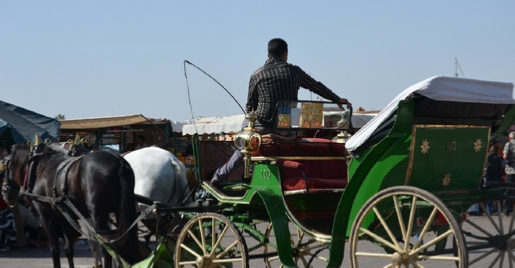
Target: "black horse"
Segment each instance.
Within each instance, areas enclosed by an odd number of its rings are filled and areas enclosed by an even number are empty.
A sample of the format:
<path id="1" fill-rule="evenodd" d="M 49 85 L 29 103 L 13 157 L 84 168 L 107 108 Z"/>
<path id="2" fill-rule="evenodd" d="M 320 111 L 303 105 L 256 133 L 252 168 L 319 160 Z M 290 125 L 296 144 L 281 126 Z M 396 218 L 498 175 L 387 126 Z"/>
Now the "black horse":
<path id="1" fill-rule="evenodd" d="M 116 221 L 117 239 L 110 245 L 128 264 L 133 264 L 145 258 L 149 252 L 148 248 L 143 248 L 137 237 L 137 228 L 130 228 L 136 217 L 134 189 L 134 174 L 128 162 L 116 153 L 106 151 L 102 151 L 78 157 L 69 157 L 65 149 L 53 144 L 48 145 L 41 144 L 32 153 L 29 145 L 15 145 L 8 157 L 4 159 L 5 167 L 5 178 L 2 192 L 6 201 L 12 205 L 16 202 L 16 197 L 21 188 L 31 196 L 35 206 L 41 216 L 43 226 L 49 238 L 50 246 L 54 267 L 60 267 L 60 254 L 58 240 L 58 234 L 61 229 L 64 235 L 64 249 L 70 267 L 74 267 L 73 260 L 73 244 L 77 233 L 73 227 L 76 223 L 78 218 L 71 208 L 75 207 L 78 212 L 85 218 L 92 218 L 95 231 L 99 234 L 110 233 L 108 225 L 111 213 L 115 214 Z M 104 250 L 104 267 L 111 267 L 112 257 Z M 63 204 L 65 200 L 69 200 L 73 206 Z M 66 218 L 66 214 L 73 219 L 71 224 Z M 105 240 L 111 240 L 112 236 Z"/>

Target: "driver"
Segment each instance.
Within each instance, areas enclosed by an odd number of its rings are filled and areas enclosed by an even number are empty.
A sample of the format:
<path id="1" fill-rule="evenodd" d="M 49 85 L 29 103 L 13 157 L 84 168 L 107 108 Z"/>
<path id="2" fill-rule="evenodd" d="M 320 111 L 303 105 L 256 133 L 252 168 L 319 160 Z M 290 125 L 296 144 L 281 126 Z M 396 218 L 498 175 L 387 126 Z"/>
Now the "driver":
<path id="1" fill-rule="evenodd" d="M 274 129 L 274 113 L 278 102 L 285 100 L 298 100 L 298 91 L 301 86 L 337 104 L 342 110 L 345 103 L 348 109 L 352 105 L 346 98 L 341 98 L 323 84 L 310 76 L 299 67 L 288 63 L 288 45 L 283 39 L 275 38 L 268 41 L 268 59 L 263 66 L 256 70 L 251 76 L 249 84 L 248 100 L 246 106 L 247 113 L 253 111 L 257 117 L 255 124 L 256 131 L 261 134 L 276 133 L 282 134 Z M 221 181 L 225 181 L 233 171 L 243 164 L 243 154 L 237 149 L 228 162 L 216 170 L 211 181 L 212 185 L 217 185 Z"/>

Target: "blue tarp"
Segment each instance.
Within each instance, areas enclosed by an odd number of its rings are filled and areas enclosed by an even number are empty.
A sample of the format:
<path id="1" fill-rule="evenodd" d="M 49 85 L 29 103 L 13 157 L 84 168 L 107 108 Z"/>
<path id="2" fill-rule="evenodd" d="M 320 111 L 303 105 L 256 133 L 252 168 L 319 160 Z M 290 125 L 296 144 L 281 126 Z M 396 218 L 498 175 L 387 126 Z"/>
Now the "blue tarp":
<path id="1" fill-rule="evenodd" d="M 57 119 L 51 118 L 45 116 L 12 104 L 0 101 L 0 143 L 6 142 L 9 144 L 18 144 L 27 141 L 34 141 L 36 132 L 42 140 L 48 138 L 55 142 L 58 140 L 60 127 L 60 123 Z"/>

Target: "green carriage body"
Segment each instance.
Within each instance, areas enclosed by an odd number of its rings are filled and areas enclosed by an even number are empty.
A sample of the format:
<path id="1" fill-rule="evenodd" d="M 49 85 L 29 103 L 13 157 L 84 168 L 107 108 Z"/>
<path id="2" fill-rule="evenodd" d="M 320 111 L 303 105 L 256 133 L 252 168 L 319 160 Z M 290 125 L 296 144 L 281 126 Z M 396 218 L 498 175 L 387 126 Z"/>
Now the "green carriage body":
<path id="1" fill-rule="evenodd" d="M 236 226 L 251 234 L 263 245 L 268 243 L 267 238 L 253 228 L 256 222 L 271 222 L 277 241 L 277 251 L 281 264 L 294 267 L 288 222 L 293 222 L 298 228 L 318 241 L 330 244 L 328 267 L 339 267 L 343 261 L 345 241 L 350 237 L 353 222 L 364 206 L 375 194 L 391 187 L 406 186 L 422 189 L 438 197 L 458 220 L 479 197 L 491 194 L 487 191 L 479 191 L 485 165 L 489 142 L 493 139 L 503 135 L 515 119 L 515 109 L 511 98 L 502 103 L 461 101 L 432 98 L 412 91 L 402 96 L 390 106 L 394 107 L 375 128 L 381 130 L 371 134 L 360 144 L 354 147 L 352 158 L 345 154 L 298 154 L 298 149 L 273 153 L 248 155 L 253 165 L 252 179 L 235 182 L 220 190 L 208 183 L 210 171 L 203 167 L 213 155 L 199 153 L 199 148 L 212 141 L 195 141 L 197 170 L 204 189 L 215 198 L 220 213 L 228 217 Z M 285 190 L 286 171 L 293 162 L 305 167 L 313 163 L 323 168 L 323 164 L 332 161 L 345 176 L 345 186 L 318 189 Z M 433 211 L 422 204 L 416 207 L 416 215 L 427 218 Z M 393 202 L 376 207 L 385 215 L 391 214 L 395 206 Z M 437 77 L 429 80 L 438 82 L 442 79 L 465 84 L 477 81 Z M 362 225 L 369 229 L 379 219 L 367 216 Z M 279 146 L 292 143 L 299 147 L 298 141 L 278 141 Z M 377 235 L 387 237 L 386 230 L 376 230 Z M 412 234 L 422 231 L 422 226 L 414 226 Z M 510 88 L 511 93 L 512 84 L 501 84 L 502 89 Z M 343 144 L 329 142 L 339 150 Z M 394 235 L 402 231 L 392 228 Z M 392 217 L 386 217 L 386 221 L 397 220 Z M 330 129 L 328 134 L 334 134 L 334 129 Z M 304 178 L 310 176 L 303 173 Z M 403 215 L 406 219 L 411 215 Z"/>

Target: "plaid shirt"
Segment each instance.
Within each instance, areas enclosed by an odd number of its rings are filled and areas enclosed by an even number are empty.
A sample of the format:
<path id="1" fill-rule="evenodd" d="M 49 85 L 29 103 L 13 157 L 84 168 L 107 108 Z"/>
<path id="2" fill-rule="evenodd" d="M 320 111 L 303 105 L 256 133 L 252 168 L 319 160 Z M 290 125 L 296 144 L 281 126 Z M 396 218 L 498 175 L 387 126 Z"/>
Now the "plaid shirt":
<path id="1" fill-rule="evenodd" d="M 338 102 L 341 98 L 320 82 L 317 81 L 303 71 L 300 67 L 290 64 L 279 58 L 273 58 L 266 61 L 265 65 L 261 67 L 253 73 L 250 79 L 249 86 L 248 99 L 246 107 L 247 112 L 254 111 L 261 123 L 272 123 L 274 118 L 277 102 L 284 100 L 298 100 L 298 91 L 301 86 L 333 102 Z"/>

